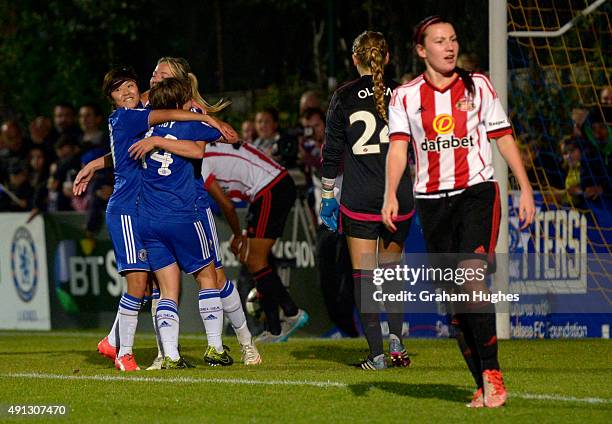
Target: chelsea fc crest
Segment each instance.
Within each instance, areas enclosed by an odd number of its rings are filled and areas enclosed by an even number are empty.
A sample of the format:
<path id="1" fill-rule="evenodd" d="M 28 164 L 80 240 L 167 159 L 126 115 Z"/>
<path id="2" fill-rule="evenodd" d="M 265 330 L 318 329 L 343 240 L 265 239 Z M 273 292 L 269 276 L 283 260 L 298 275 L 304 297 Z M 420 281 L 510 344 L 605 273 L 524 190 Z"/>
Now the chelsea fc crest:
<path id="1" fill-rule="evenodd" d="M 11 268 L 13 280 L 19 297 L 25 302 L 31 301 L 35 294 L 37 287 L 38 278 L 37 258 L 35 246 L 33 239 L 28 229 L 24 227 L 18 227 L 13 236 L 11 251 Z"/>

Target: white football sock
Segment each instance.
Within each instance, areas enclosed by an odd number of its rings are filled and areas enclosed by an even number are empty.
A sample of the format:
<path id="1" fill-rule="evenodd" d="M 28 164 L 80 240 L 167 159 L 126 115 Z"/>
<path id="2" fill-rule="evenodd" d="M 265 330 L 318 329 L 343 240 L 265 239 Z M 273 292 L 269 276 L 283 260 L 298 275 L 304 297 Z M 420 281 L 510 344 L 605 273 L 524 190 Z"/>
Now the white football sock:
<path id="1" fill-rule="evenodd" d="M 179 323 L 179 318 L 176 301 L 162 298 L 159 302 L 156 312 L 157 326 L 161 342 L 163 355 L 168 356 L 174 361 L 178 360 L 180 356 L 178 349 Z"/>
<path id="2" fill-rule="evenodd" d="M 119 337 L 118 344 L 119 348 L 118 357 L 128 354 L 131 354 L 134 342 L 134 337 L 138 321 L 138 314 L 142 304 L 142 299 L 137 298 L 126 293 L 124 293 L 120 301 L 119 308 L 118 320 L 117 324 Z"/>
<path id="3" fill-rule="evenodd" d="M 241 345 L 250 344 L 252 336 L 246 324 L 246 318 L 239 295 L 233 283 L 228 279 L 220 293 L 220 295 L 224 314 L 229 320 L 237 336 L 238 341 Z"/>
<path id="4" fill-rule="evenodd" d="M 223 319 L 223 310 L 220 297 L 220 293 L 218 289 L 203 289 L 199 291 L 199 309 L 202 321 L 203 321 L 207 338 L 208 345 L 214 347 L 219 352 L 223 351 L 222 339 Z"/>
<path id="5" fill-rule="evenodd" d="M 116 337 L 116 333 L 119 317 L 120 316 L 119 307 L 118 308 L 117 313 L 114 322 L 110 331 L 107 336 L 108 337 L 108 341 L 111 346 L 115 347 L 117 346 Z"/>
<path id="6" fill-rule="evenodd" d="M 160 291 L 157 289 L 153 289 L 151 299 L 151 315 L 153 324 L 153 328 L 156 336 L 156 342 L 158 350 L 157 357 L 163 357 L 161 346 L 161 341 L 157 326 L 156 319 L 156 313 L 158 305 L 160 301 Z"/>

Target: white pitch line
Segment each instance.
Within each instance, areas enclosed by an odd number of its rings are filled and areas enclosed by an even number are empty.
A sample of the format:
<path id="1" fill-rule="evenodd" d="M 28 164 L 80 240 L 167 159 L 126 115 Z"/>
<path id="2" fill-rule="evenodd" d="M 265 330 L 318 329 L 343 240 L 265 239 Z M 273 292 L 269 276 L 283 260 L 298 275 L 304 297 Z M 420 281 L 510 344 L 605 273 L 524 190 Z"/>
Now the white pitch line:
<path id="1" fill-rule="evenodd" d="M 509 392 L 509 398 L 519 398 L 529 400 L 541 400 L 552 401 L 571 402 L 575 402 L 595 404 L 605 404 L 612 403 L 612 399 L 599 398 L 593 397 L 580 398 L 569 396 L 567 396 L 548 394 L 515 393 Z"/>
<path id="2" fill-rule="evenodd" d="M 8 374 L 0 374 L 0 377 L 19 378 L 45 379 L 56 380 L 88 380 L 109 382 L 107 381 L 119 381 L 149 382 L 160 383 L 181 383 L 185 384 L 204 383 L 234 384 L 253 385 L 278 385 L 295 386 L 332 387 L 346 388 L 348 384 L 330 381 L 285 380 L 256 380 L 225 378 L 206 378 L 184 377 L 170 377 L 166 378 L 156 377 L 135 377 L 103 375 L 86 375 L 80 376 L 56 374 L 30 373 L 10 373 Z"/>
<path id="3" fill-rule="evenodd" d="M 85 380 L 109 382 L 117 381 L 134 382 L 165 383 L 195 384 L 202 383 L 210 383 L 244 385 L 274 385 L 297 386 L 308 386 L 324 388 L 349 388 L 350 384 L 346 383 L 329 381 L 287 380 L 251 380 L 247 379 L 219 378 L 175 377 L 162 378 L 160 377 L 136 377 L 104 375 L 84 375 L 80 376 L 57 374 L 31 373 L 11 373 L 7 374 L 0 374 L 0 377 L 11 378 L 23 378 L 57 380 Z M 509 392 L 509 399 L 518 398 L 528 400 L 533 400 L 598 404 L 607 404 L 612 403 L 612 399 L 590 397 L 582 398 L 570 396 L 565 396 L 553 394 L 542 394 L 520 393 Z M 371 387 L 375 387 L 374 383 Z"/>

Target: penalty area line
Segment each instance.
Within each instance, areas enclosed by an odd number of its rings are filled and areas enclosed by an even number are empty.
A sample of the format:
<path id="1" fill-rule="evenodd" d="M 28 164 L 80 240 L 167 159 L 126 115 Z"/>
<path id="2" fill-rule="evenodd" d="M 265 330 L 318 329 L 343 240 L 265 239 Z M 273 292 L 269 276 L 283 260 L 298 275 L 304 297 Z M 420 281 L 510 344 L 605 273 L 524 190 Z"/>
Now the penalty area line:
<path id="1" fill-rule="evenodd" d="M 0 378 L 21 378 L 55 380 L 79 380 L 109 382 L 121 381 L 126 382 L 169 383 L 188 384 L 200 384 L 205 383 L 239 385 L 302 386 L 306 386 L 324 388 L 350 388 L 350 384 L 341 382 L 327 381 L 292 380 L 260 380 L 229 378 L 211 378 L 185 377 L 144 377 L 136 376 L 132 377 L 117 375 L 72 375 L 56 374 L 34 373 L 7 373 L 0 374 Z M 596 404 L 608 404 L 612 403 L 612 399 L 592 397 L 584 397 L 584 398 L 551 394 L 535 394 L 531 393 L 509 392 L 509 399 L 520 399 L 541 401 L 566 402 Z"/>

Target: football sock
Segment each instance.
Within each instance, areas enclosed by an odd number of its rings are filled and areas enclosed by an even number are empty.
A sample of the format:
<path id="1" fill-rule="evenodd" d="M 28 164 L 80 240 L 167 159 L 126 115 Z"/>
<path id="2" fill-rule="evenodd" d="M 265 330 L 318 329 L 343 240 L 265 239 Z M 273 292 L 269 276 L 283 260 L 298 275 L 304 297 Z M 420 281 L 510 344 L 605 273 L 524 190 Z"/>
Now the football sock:
<path id="1" fill-rule="evenodd" d="M 261 301 L 262 308 L 266 316 L 266 324 L 269 332 L 274 335 L 279 335 L 281 331 L 281 326 L 278 307 L 279 308 L 277 292 L 275 285 L 274 272 L 271 267 L 267 266 L 252 275 L 255 280 L 257 290 L 261 297 L 260 301 Z"/>
<path id="2" fill-rule="evenodd" d="M 465 361 L 476 383 L 477 387 L 483 387 L 482 370 L 480 367 L 480 358 L 471 334 L 466 324 L 466 319 L 463 314 L 457 314 L 451 318 L 451 323 L 455 330 L 455 337 L 458 343 L 458 346 Z"/>
<path id="3" fill-rule="evenodd" d="M 156 337 L 156 342 L 158 350 L 157 357 L 163 357 L 162 350 L 161 341 L 157 325 L 156 317 L 156 313 L 157 309 L 160 299 L 160 293 L 159 289 L 153 288 L 151 298 L 151 315 L 154 329 Z"/>
<path id="4" fill-rule="evenodd" d="M 499 370 L 497 337 L 496 336 L 496 329 L 495 314 L 492 312 L 482 312 L 465 314 L 480 360 L 481 370 Z"/>
<path id="5" fill-rule="evenodd" d="M 402 335 L 404 316 L 404 302 L 398 301 L 392 301 L 386 300 L 384 304 L 387 315 L 389 334 L 395 335 L 402 343 Z M 389 294 L 400 294 L 403 287 L 400 280 L 394 279 L 392 280 L 386 280 L 384 284 L 381 286 L 384 293 Z M 401 265 L 397 262 L 384 264 L 381 266 L 384 268 L 390 268 L 394 269 L 397 265 Z"/>
<path id="6" fill-rule="evenodd" d="M 179 318 L 176 301 L 162 298 L 159 302 L 156 313 L 157 327 L 158 329 L 162 347 L 162 354 L 169 357 L 174 361 L 178 360 L 180 357 L 178 350 Z"/>
<path id="7" fill-rule="evenodd" d="M 138 314 L 142 304 L 143 299 L 134 297 L 124 292 L 120 300 L 119 307 L 119 315 L 117 325 L 119 337 L 118 344 L 119 348 L 118 357 L 128 354 L 131 354 L 134 341 L 134 337 L 138 321 Z"/>
<path id="8" fill-rule="evenodd" d="M 372 271 L 355 269 L 353 275 L 355 289 L 354 293 L 355 297 L 355 303 L 359 312 L 361 322 L 370 351 L 370 356 L 373 358 L 383 354 L 383 345 L 382 332 L 376 303 L 373 298 L 373 294 L 376 288 L 372 281 Z"/>
<path id="9" fill-rule="evenodd" d="M 220 295 L 224 313 L 229 320 L 235 332 L 239 342 L 242 345 L 251 343 L 251 334 L 246 323 L 246 318 L 239 295 L 233 283 L 228 279 L 220 293 Z"/>
<path id="10" fill-rule="evenodd" d="M 114 322 L 110 331 L 107 336 L 108 337 L 108 341 L 111 346 L 115 347 L 117 346 L 116 335 L 117 327 L 120 313 L 118 308 L 116 316 Z"/>
<path id="11" fill-rule="evenodd" d="M 223 320 L 223 309 L 220 297 L 220 293 L 218 289 L 201 289 L 199 292 L 199 307 L 200 315 L 204 325 L 208 343 L 208 345 L 214 347 L 219 352 L 223 352 L 222 338 Z"/>

